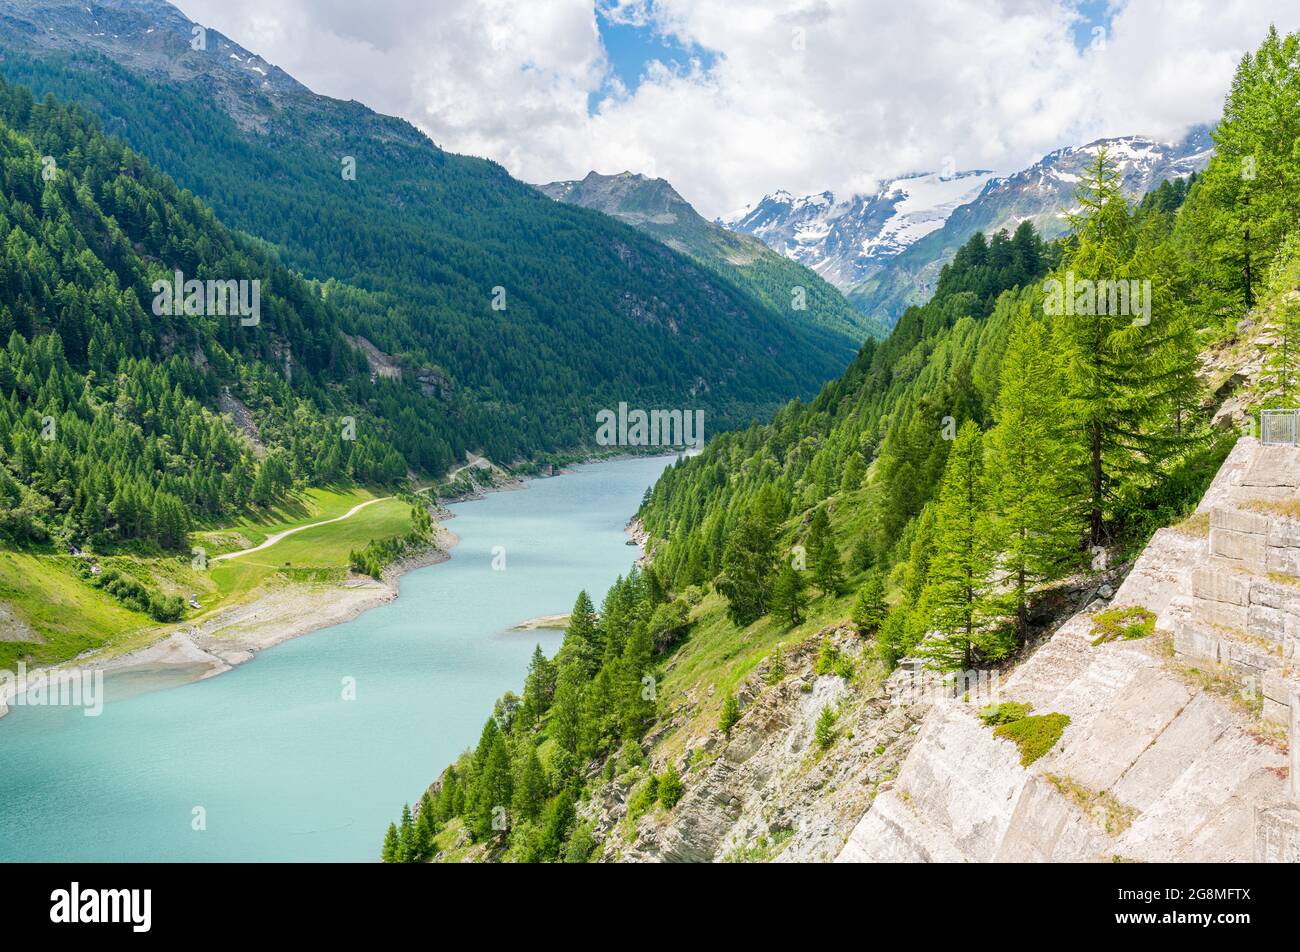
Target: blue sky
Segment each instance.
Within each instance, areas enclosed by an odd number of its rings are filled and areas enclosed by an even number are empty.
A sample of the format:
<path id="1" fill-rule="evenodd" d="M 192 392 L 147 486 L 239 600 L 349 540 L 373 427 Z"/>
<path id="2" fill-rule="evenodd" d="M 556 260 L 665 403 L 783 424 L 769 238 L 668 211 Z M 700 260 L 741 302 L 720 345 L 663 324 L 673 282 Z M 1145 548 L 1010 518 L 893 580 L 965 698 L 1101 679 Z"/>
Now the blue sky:
<path id="1" fill-rule="evenodd" d="M 688 71 L 692 60 L 697 60 L 704 69 L 710 68 L 717 59 L 718 53 L 695 44 L 684 44 L 677 37 L 658 34 L 651 17 L 643 18 L 646 22 L 633 22 L 638 18 L 613 18 L 597 4 L 597 26 L 601 41 L 615 76 L 630 93 L 636 90 L 645 74 L 648 64 L 655 60 L 677 70 Z M 1073 30 L 1075 46 L 1081 50 L 1088 48 L 1099 38 L 1109 34 L 1111 24 L 1120 4 L 1113 0 L 1073 0 L 1072 4 L 1079 16 Z M 611 91 L 606 88 L 588 95 L 588 111 L 594 113 Z"/>
<path id="2" fill-rule="evenodd" d="M 597 25 L 603 46 L 614 74 L 630 93 L 639 86 L 649 62 L 658 61 L 677 70 L 688 71 L 692 60 L 698 60 L 704 69 L 711 67 L 716 60 L 718 54 L 694 44 L 683 44 L 677 38 L 657 33 L 652 23 L 639 24 L 627 22 L 616 22 L 598 8 L 597 13 Z M 607 88 L 589 95 L 589 111 L 594 111 L 610 92 Z"/>
<path id="3" fill-rule="evenodd" d="M 1258 46 L 1272 21 L 1285 31 L 1300 29 L 1298 0 L 658 0 L 311 0 L 174 0 L 186 13 L 234 38 L 320 92 L 408 118 L 449 151 L 493 158 L 523 181 L 546 182 L 626 169 L 664 177 L 706 217 L 732 212 L 771 191 L 855 193 L 906 170 L 941 168 L 949 156 L 959 167 L 1017 171 L 1054 149 L 1112 135 L 1181 136 L 1191 124 L 1215 120 L 1242 53 Z M 807 48 L 788 45 L 792 22 L 807 26 Z"/>
<path id="4" fill-rule="evenodd" d="M 1076 0 L 1074 6 L 1081 19 L 1074 27 L 1074 38 L 1076 46 L 1081 50 L 1090 46 L 1098 34 L 1095 32 L 1099 27 L 1108 33 L 1115 14 L 1117 5 L 1110 0 Z"/>

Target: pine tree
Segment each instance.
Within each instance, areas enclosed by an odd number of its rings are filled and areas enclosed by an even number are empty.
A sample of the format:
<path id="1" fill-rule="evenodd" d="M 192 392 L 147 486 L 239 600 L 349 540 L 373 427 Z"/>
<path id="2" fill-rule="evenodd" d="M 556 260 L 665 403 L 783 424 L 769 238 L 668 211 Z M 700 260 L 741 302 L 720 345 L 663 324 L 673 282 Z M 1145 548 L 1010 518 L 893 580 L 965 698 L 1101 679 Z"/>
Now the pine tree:
<path id="1" fill-rule="evenodd" d="M 722 563 L 722 573 L 715 582 L 715 588 L 728 599 L 728 616 L 737 627 L 747 626 L 766 613 L 773 567 L 776 559 L 774 540 L 771 530 L 752 513 L 746 512 L 728 535 Z"/>
<path id="2" fill-rule="evenodd" d="M 838 720 L 838 712 L 828 705 L 823 707 L 818 717 L 815 728 L 815 738 L 818 745 L 822 750 L 829 748 L 836 738 L 835 726 Z"/>
<path id="3" fill-rule="evenodd" d="M 459 780 L 455 766 L 450 766 L 445 771 L 437 798 L 436 811 L 436 818 L 439 824 L 446 824 L 461 811 Z"/>
<path id="4" fill-rule="evenodd" d="M 585 679 L 578 663 L 561 665 L 558 676 L 556 692 L 548 724 L 548 732 L 562 750 L 576 755 L 579 746 L 583 690 Z"/>
<path id="5" fill-rule="evenodd" d="M 802 623 L 808 600 L 804 590 L 804 582 L 802 574 L 788 563 L 783 563 L 777 574 L 772 586 L 770 605 L 771 614 L 790 627 Z"/>
<path id="6" fill-rule="evenodd" d="M 828 537 L 820 548 L 818 555 L 814 564 L 814 577 L 823 594 L 837 596 L 843 584 L 843 571 L 838 551 L 833 539 Z"/>
<path id="7" fill-rule="evenodd" d="M 821 555 L 827 546 L 833 546 L 828 512 L 824 506 L 818 506 L 810 522 L 805 544 L 810 565 L 816 566 Z"/>
<path id="8" fill-rule="evenodd" d="M 525 681 L 525 707 L 531 722 L 540 718 L 549 710 L 555 696 L 557 674 L 556 665 L 547 659 L 540 645 L 535 646 Z"/>
<path id="9" fill-rule="evenodd" d="M 404 804 L 401 816 L 398 834 L 398 846 L 396 851 L 397 861 L 401 863 L 410 863 L 416 861 L 416 853 L 415 830 L 411 810 L 409 804 Z"/>
<path id="10" fill-rule="evenodd" d="M 540 862 L 554 862 L 559 860 L 576 817 L 575 798 L 571 791 L 565 790 L 549 802 L 544 810 L 540 823 L 541 830 L 538 841 L 536 859 Z"/>
<path id="11" fill-rule="evenodd" d="M 665 809 L 670 810 L 679 802 L 683 793 L 683 785 L 679 773 L 670 761 L 662 775 L 658 778 L 657 789 L 658 799 Z"/>
<path id="12" fill-rule="evenodd" d="M 730 693 L 724 700 L 719 722 L 719 728 L 725 735 L 729 737 L 731 729 L 740 719 L 740 709 L 738 701 L 734 693 Z"/>
<path id="13" fill-rule="evenodd" d="M 883 575 L 877 570 L 871 570 L 868 574 L 858 593 L 852 612 L 852 620 L 862 635 L 871 635 L 878 631 L 888 613 Z"/>
<path id="14" fill-rule="evenodd" d="M 1254 305 L 1264 285 L 1274 254 L 1300 217 L 1300 157 L 1293 145 L 1300 137 L 1300 32 L 1282 36 L 1272 27 L 1258 50 L 1244 55 L 1235 73 L 1221 120 L 1213 132 L 1216 154 L 1187 202 L 1186 226 L 1199 277 L 1222 295 L 1210 299 L 1234 318 Z"/>
<path id="15" fill-rule="evenodd" d="M 566 629 L 565 638 L 557 659 L 561 666 L 571 662 L 576 663 L 587 677 L 593 675 L 599 666 L 604 650 L 598 626 L 598 620 L 592 601 L 586 591 L 582 591 L 577 598 Z"/>
<path id="16" fill-rule="evenodd" d="M 1179 413 L 1194 387 L 1195 347 L 1189 323 L 1172 300 L 1169 280 L 1150 246 L 1150 236 L 1139 236 L 1122 193 L 1119 178 L 1103 148 L 1084 176 L 1077 197 L 1082 210 L 1072 219 L 1077 241 L 1059 273 L 1048 283 L 1044 311 L 1053 317 L 1054 338 L 1063 356 L 1067 395 L 1066 408 L 1086 447 L 1078 462 L 1088 487 L 1087 515 L 1089 545 L 1102 545 L 1107 538 L 1106 519 L 1118 491 L 1152 484 L 1164 463 L 1182 446 Z M 1138 317 L 1113 304 L 1103 282 L 1128 282 L 1139 279 L 1150 281 L 1149 314 Z"/>
<path id="17" fill-rule="evenodd" d="M 437 832 L 437 825 L 432 798 L 427 794 L 421 798 L 416 815 L 413 842 L 414 841 L 412 862 L 426 862 L 433 854 L 433 839 Z"/>
<path id="18" fill-rule="evenodd" d="M 495 718 L 488 718 L 474 755 L 475 781 L 472 796 L 472 811 L 468 818 L 471 831 L 475 838 L 481 840 L 501 830 L 494 828 L 494 822 L 501 818 L 512 801 L 512 776 L 509 754 L 504 737 L 497 726 Z"/>
<path id="19" fill-rule="evenodd" d="M 620 735 L 624 738 L 638 738 L 654 714 L 653 695 L 647 693 L 643 679 L 650 676 L 654 647 L 649 623 L 637 623 L 625 644 L 622 656 L 619 660 L 620 684 L 618 703 L 621 728 Z"/>
<path id="20" fill-rule="evenodd" d="M 928 578 L 921 600 L 933 635 L 922 644 L 921 653 L 939 670 L 970 669 L 977 657 L 998 658 L 1005 650 L 990 633 L 990 578 L 993 554 L 985 506 L 981 437 L 977 425 L 968 421 L 958 432 L 949 455 L 936 510 L 935 550 L 930 561 Z"/>
<path id="21" fill-rule="evenodd" d="M 866 471 L 862 456 L 859 452 L 853 451 L 849 456 L 844 468 L 840 486 L 842 492 L 852 492 L 860 488 Z"/>
<path id="22" fill-rule="evenodd" d="M 579 754 L 586 759 L 591 759 L 607 750 L 615 739 L 618 727 L 618 708 L 615 683 L 616 679 L 616 665 L 608 664 L 601 667 L 597 675 L 584 689 L 579 726 Z"/>
<path id="23" fill-rule="evenodd" d="M 1023 644 L 1027 635 L 1029 590 L 1038 584 L 1061 575 L 1071 562 L 1078 563 L 1085 520 L 1083 487 L 1071 478 L 1070 458 L 1079 450 L 1071 441 L 1062 397 L 1064 386 L 1045 326 L 1035 320 L 1018 326 L 1012 333 L 1003 356 L 1000 388 L 994 412 L 996 424 L 984 438 L 987 469 L 988 503 L 992 518 L 992 531 L 1001 555 L 998 561 L 1000 584 L 1016 622 L 1018 640 Z"/>
<path id="24" fill-rule="evenodd" d="M 1268 396 L 1268 403 L 1281 408 L 1295 408 L 1300 397 L 1300 231 L 1289 236 L 1273 267 L 1268 286 L 1270 297 L 1267 314 L 1268 325 L 1273 341 L 1266 358 L 1264 371 L 1260 383 Z"/>
<path id="25" fill-rule="evenodd" d="M 381 861 L 385 863 L 395 863 L 399 862 L 399 837 L 397 827 L 395 823 L 390 823 L 384 838 L 381 855 Z"/>
<path id="26" fill-rule="evenodd" d="M 535 748 L 530 744 L 526 744 L 526 750 L 519 757 L 515 771 L 513 789 L 512 810 L 515 817 L 520 820 L 533 821 L 537 820 L 543 808 L 546 794 L 544 773 Z"/>
<path id="27" fill-rule="evenodd" d="M 862 534 L 855 540 L 850 557 L 850 568 L 856 572 L 866 571 L 871 568 L 874 563 L 874 556 L 871 545 L 870 539 L 866 534 Z"/>

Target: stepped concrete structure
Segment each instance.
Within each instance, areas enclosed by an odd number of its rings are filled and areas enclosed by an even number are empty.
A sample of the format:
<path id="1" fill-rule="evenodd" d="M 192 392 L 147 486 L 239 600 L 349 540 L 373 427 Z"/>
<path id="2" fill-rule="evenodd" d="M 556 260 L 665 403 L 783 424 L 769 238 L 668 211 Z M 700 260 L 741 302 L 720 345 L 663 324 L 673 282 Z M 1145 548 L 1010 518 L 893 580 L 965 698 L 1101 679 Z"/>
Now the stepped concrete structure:
<path id="1" fill-rule="evenodd" d="M 1032 704 L 1033 714 L 1062 713 L 1071 719 L 1054 748 L 1026 767 L 1014 742 L 996 737 L 978 717 L 978 706 L 956 698 L 934 702 L 896 780 L 882 789 L 839 853 L 838 861 L 1300 861 L 1300 803 L 1296 788 L 1298 732 L 1293 678 L 1300 619 L 1300 535 L 1289 504 L 1300 503 L 1300 448 L 1265 446 L 1243 437 L 1229 456 L 1192 519 L 1156 533 L 1109 604 L 1097 602 L 1065 621 L 1043 645 L 1000 682 L 1000 700 Z M 1152 637 L 1098 643 L 1092 616 L 1106 607 L 1141 606 L 1156 614 L 1156 631 Z"/>
<path id="2" fill-rule="evenodd" d="M 1233 470 L 1210 504 L 1209 560 L 1193 573 L 1189 616 L 1175 628 L 1175 650 L 1177 657 L 1226 666 L 1249 689 L 1263 694 L 1263 717 L 1280 724 L 1289 724 L 1291 702 L 1300 674 L 1300 447 L 1289 445 L 1258 446 L 1254 440 L 1248 464 Z"/>

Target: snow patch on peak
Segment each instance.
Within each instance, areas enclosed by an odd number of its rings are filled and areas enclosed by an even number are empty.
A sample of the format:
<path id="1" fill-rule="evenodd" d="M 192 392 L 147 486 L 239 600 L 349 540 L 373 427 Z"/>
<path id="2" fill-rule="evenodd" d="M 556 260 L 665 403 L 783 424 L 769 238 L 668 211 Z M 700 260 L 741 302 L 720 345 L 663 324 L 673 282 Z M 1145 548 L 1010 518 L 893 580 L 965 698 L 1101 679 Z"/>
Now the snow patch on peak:
<path id="1" fill-rule="evenodd" d="M 940 172 L 915 173 L 888 180 L 872 191 L 839 198 L 830 190 L 797 198 L 783 188 L 721 221 L 729 228 L 756 236 L 788 257 L 806 264 L 843 289 L 860 281 L 866 268 L 877 261 L 891 257 L 943 225 L 954 209 L 976 198 L 994 174 L 984 170 L 969 170 L 947 175 Z"/>

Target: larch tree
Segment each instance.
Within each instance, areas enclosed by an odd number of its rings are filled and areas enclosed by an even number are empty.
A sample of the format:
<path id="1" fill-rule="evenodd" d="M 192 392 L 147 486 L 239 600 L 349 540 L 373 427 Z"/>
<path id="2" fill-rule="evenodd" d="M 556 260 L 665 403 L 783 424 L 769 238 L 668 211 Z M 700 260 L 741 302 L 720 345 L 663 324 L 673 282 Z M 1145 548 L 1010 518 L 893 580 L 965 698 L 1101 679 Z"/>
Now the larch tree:
<path id="1" fill-rule="evenodd" d="M 870 635 L 879 630 L 888 613 L 883 575 L 879 570 L 869 570 L 866 578 L 858 592 L 852 611 L 852 619 L 861 634 Z"/>
<path id="2" fill-rule="evenodd" d="M 1044 285 L 1043 312 L 1052 319 L 1053 345 L 1064 357 L 1065 409 L 1085 446 L 1075 463 L 1088 487 L 1087 515 L 1089 545 L 1103 545 L 1108 536 L 1106 519 L 1121 488 L 1138 488 L 1153 483 L 1161 468 L 1183 444 L 1180 412 L 1194 391 L 1195 341 L 1189 321 L 1175 302 L 1166 253 L 1153 248 L 1151 234 L 1140 234 L 1121 190 L 1120 176 L 1102 148 L 1085 174 L 1077 194 L 1080 210 L 1072 219 L 1076 239 L 1060 269 Z"/>
<path id="3" fill-rule="evenodd" d="M 990 596 L 992 590 L 991 575 L 994 553 L 986 510 L 981 434 L 977 425 L 968 421 L 958 432 L 950 451 L 937 502 L 934 549 L 920 601 L 931 632 L 918 651 L 938 670 L 971 669 L 977 657 L 988 660 L 1003 656 L 1007 650 L 997 637 L 993 625 L 996 620 Z"/>
<path id="4" fill-rule="evenodd" d="M 1071 475 L 1070 456 L 1077 452 L 1063 408 L 1061 371 L 1046 328 L 1036 320 L 1019 326 L 1010 335 L 1001 368 L 1001 383 L 994 411 L 995 425 L 984 437 L 989 512 L 994 540 L 1001 554 L 997 562 L 999 589 L 1015 622 L 1018 641 L 1023 644 L 1027 634 L 1029 592 L 1034 586 L 1062 574 L 1072 561 L 1078 563 L 1086 518 L 1084 489 Z"/>
<path id="5" fill-rule="evenodd" d="M 782 564 L 773 582 L 770 603 L 771 613 L 785 625 L 794 626 L 802 622 L 807 606 L 807 597 L 802 573 L 787 562 Z"/>

